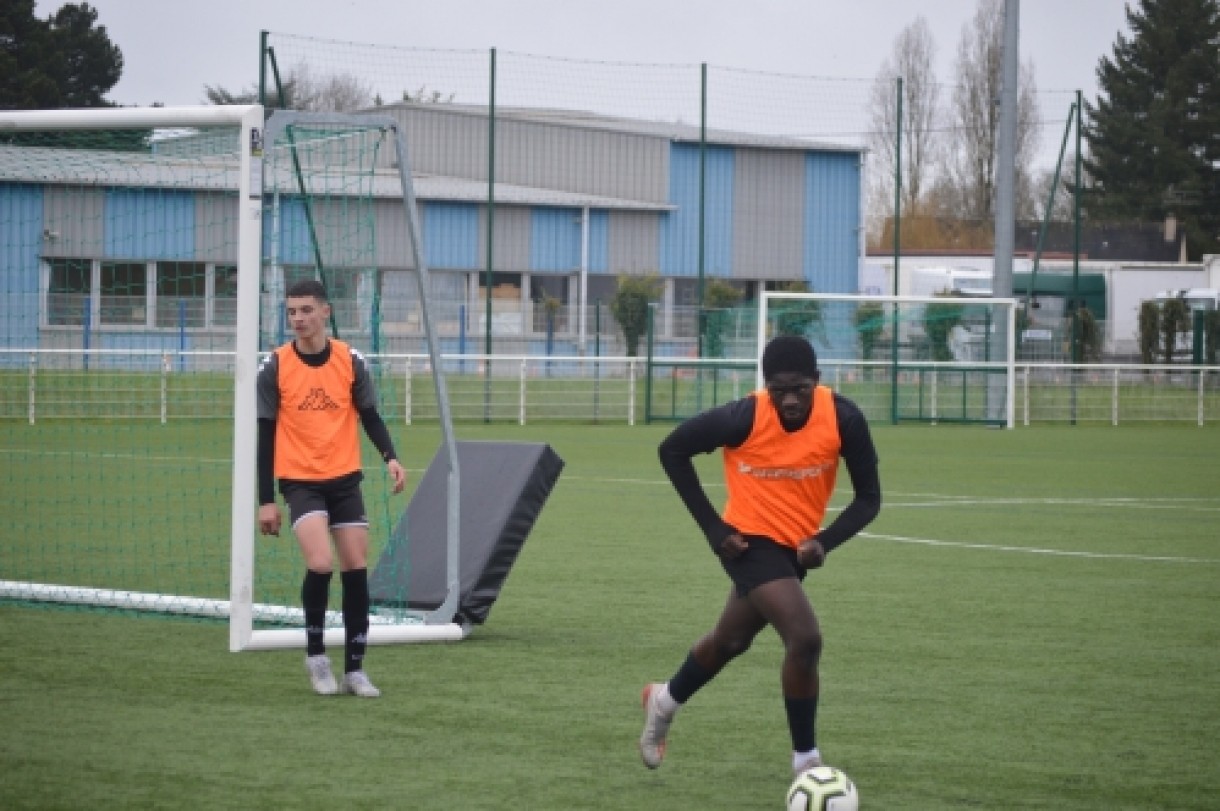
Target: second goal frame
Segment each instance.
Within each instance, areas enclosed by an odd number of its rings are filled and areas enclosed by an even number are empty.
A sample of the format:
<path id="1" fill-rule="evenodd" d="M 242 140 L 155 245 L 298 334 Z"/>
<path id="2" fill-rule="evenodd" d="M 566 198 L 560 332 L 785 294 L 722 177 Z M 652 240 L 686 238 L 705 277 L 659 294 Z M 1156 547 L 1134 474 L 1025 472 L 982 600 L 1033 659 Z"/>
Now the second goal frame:
<path id="1" fill-rule="evenodd" d="M 843 303 L 857 308 L 863 305 L 879 305 L 883 314 L 878 330 L 887 332 L 888 338 L 877 347 L 877 359 L 868 361 L 874 367 L 887 367 L 891 373 L 892 386 L 891 419 L 899 422 L 898 393 L 902 372 L 917 369 L 951 372 L 982 372 L 988 379 L 986 398 L 991 423 L 1014 428 L 1016 376 L 1016 298 L 830 294 L 777 291 L 765 291 L 760 295 L 758 307 L 756 357 L 761 358 L 766 343 L 779 332 L 774 314 L 788 303 L 789 307 L 810 301 L 814 313 L 821 313 L 822 304 Z M 900 348 L 901 338 L 923 314 L 931 307 L 947 308 L 957 305 L 1003 314 L 1001 319 L 986 318 L 987 351 L 982 359 L 914 359 L 908 350 Z M 827 358 L 815 338 L 809 336 L 819 350 L 819 366 L 843 362 L 833 358 Z M 763 383 L 761 363 L 756 371 L 756 385 L 761 388 Z"/>

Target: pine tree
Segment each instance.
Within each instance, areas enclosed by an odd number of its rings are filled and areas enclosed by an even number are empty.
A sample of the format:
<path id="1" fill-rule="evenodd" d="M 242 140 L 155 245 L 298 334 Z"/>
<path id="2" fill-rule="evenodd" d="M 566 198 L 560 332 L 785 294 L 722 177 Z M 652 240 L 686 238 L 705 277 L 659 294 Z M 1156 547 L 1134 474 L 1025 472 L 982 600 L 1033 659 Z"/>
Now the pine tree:
<path id="1" fill-rule="evenodd" d="M 36 18 L 34 0 L 5 0 L 0 5 L 0 109 L 46 109 L 114 106 L 104 97 L 121 78 L 123 59 L 120 49 L 111 42 L 105 26 L 97 24 L 98 12 L 87 3 L 67 3 L 44 20 Z"/>
<path id="2" fill-rule="evenodd" d="M 1112 58 L 1103 57 L 1096 68 L 1101 90 L 1095 106 L 1089 104 L 1084 133 L 1091 153 L 1086 165 L 1093 182 L 1085 205 L 1093 219 L 1160 221 L 1172 212 L 1184 225 L 1189 255 L 1193 258 L 1220 250 L 1220 2 L 1216 0 L 1140 0 L 1137 10 L 1128 5 L 1127 18 L 1132 37 L 1118 36 Z"/>

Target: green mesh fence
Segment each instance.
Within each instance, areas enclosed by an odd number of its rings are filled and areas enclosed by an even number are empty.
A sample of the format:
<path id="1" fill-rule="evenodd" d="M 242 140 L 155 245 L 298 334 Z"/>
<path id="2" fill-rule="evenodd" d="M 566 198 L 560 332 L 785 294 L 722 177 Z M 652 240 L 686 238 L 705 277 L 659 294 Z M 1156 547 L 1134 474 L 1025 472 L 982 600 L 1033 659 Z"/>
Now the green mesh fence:
<path id="1" fill-rule="evenodd" d="M 196 148 L 170 161 L 161 148 L 187 133 L 159 130 L 28 132 L 7 137 L 0 145 L 0 231 L 3 235 L 0 318 L 0 485 L 6 498 L 11 536 L 0 548 L 0 579 L 31 585 L 9 595 L 222 617 L 218 604 L 228 599 L 232 480 L 233 362 L 237 260 L 237 128 L 191 133 Z"/>
<path id="2" fill-rule="evenodd" d="M 802 335 L 810 340 L 818 354 L 823 382 L 856 401 L 872 421 L 972 422 L 1002 425 L 1008 421 L 1008 398 L 1013 382 L 1005 348 L 1014 305 L 989 299 L 932 298 L 916 299 L 841 297 L 811 295 L 775 296 L 766 296 L 762 310 L 764 339 L 777 335 Z M 720 310 L 705 315 L 704 333 L 718 358 L 649 356 L 646 391 L 648 420 L 678 420 L 737 398 L 756 388 L 760 307 Z M 653 332 L 665 328 L 653 319 Z"/>

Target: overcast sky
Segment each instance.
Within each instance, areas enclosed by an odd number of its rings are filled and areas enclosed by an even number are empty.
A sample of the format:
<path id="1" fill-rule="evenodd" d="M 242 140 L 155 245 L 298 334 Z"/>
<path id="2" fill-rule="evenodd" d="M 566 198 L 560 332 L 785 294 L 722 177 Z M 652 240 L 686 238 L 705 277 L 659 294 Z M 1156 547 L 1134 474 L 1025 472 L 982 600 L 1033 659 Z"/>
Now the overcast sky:
<path id="1" fill-rule="evenodd" d="M 203 103 L 205 83 L 238 90 L 256 84 L 259 30 L 371 44 L 444 49 L 499 49 L 546 56 L 627 62 L 711 64 L 723 67 L 830 77 L 872 79 L 892 50 L 895 37 L 920 14 L 928 20 L 938 48 L 938 79 L 949 84 L 961 30 L 974 15 L 978 0 L 424 0 L 89 0 L 124 57 L 123 76 L 108 98 L 124 105 Z M 1021 62 L 1033 61 L 1039 90 L 1081 90 L 1091 99 L 1096 93 L 1095 69 L 1101 57 L 1111 55 L 1118 34 L 1127 32 L 1123 0 L 1022 0 L 1019 5 Z M 37 14 L 44 17 L 64 4 L 58 0 L 38 0 Z"/>
<path id="2" fill-rule="evenodd" d="M 709 65 L 817 77 L 873 79 L 892 52 L 896 36 L 920 14 L 929 22 L 937 48 L 937 80 L 951 85 L 958 43 L 976 10 L 978 0 L 89 0 L 124 58 L 123 76 L 107 98 L 123 105 L 182 105 L 206 103 L 204 84 L 237 92 L 257 85 L 259 31 L 379 45 L 458 50 L 490 48 L 540 56 L 634 63 Z M 1090 101 L 1097 95 L 1096 70 L 1100 57 L 1111 56 L 1119 33 L 1127 34 L 1124 0 L 1021 0 L 1019 45 L 1022 64 L 1033 62 L 1038 92 L 1081 90 Z M 1066 95 L 1058 110 L 1041 110 L 1049 131 L 1059 132 L 1072 99 Z M 61 0 L 37 0 L 37 15 L 46 16 L 62 5 Z M 1043 148 L 1057 147 L 1058 135 L 1043 137 Z"/>

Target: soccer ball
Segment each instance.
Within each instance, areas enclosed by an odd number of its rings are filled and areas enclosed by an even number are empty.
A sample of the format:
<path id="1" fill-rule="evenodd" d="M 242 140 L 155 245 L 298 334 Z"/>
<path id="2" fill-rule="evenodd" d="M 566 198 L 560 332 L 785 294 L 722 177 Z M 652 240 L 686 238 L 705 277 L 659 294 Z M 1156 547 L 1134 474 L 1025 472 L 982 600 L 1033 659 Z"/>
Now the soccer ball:
<path id="1" fill-rule="evenodd" d="M 859 803 L 857 790 L 851 779 L 842 770 L 829 766 L 816 766 L 806 770 L 797 776 L 788 790 L 786 797 L 788 811 L 858 811 Z"/>

